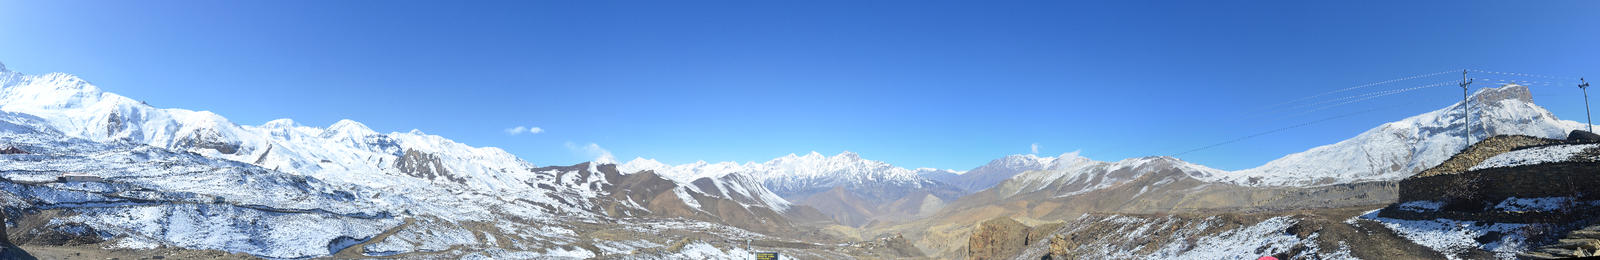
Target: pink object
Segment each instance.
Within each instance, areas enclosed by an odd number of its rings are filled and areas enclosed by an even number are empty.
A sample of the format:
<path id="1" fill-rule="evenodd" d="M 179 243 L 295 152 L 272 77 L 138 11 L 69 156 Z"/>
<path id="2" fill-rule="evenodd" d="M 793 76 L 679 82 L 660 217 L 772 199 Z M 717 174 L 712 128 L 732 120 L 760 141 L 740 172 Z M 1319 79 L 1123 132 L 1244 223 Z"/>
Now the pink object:
<path id="1" fill-rule="evenodd" d="M 1280 260 L 1272 256 L 1263 256 L 1257 259 L 1258 260 Z"/>

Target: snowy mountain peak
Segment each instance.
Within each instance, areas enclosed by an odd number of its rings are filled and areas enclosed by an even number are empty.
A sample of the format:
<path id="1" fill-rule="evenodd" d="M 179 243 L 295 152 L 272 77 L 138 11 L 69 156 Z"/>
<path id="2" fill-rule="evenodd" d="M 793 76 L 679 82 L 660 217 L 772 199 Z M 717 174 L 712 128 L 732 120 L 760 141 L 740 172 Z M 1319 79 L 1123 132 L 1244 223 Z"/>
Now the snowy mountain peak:
<path id="1" fill-rule="evenodd" d="M 339 136 L 354 136 L 356 137 L 378 135 L 379 133 L 371 129 L 362 123 L 348 119 L 342 119 L 327 127 L 325 130 L 324 136 L 330 137 Z"/>
<path id="2" fill-rule="evenodd" d="M 269 121 L 259 126 L 263 128 L 278 129 L 288 129 L 300 126 L 293 120 L 288 118 L 282 118 Z"/>
<path id="3" fill-rule="evenodd" d="M 844 151 L 834 157 L 839 158 L 841 158 L 849 160 L 861 160 L 860 156 L 856 153 L 849 151 Z"/>
<path id="4" fill-rule="evenodd" d="M 1531 94 L 1527 86 L 1517 85 L 1506 85 L 1498 88 L 1485 88 L 1481 89 L 1472 95 L 1480 104 L 1497 103 L 1506 100 L 1515 100 L 1529 103 L 1533 102 Z"/>
<path id="5" fill-rule="evenodd" d="M 653 159 L 648 159 L 640 157 L 637 157 L 625 163 L 619 164 L 618 169 L 623 174 L 629 174 L 645 170 L 653 170 L 670 168 L 670 166 Z"/>

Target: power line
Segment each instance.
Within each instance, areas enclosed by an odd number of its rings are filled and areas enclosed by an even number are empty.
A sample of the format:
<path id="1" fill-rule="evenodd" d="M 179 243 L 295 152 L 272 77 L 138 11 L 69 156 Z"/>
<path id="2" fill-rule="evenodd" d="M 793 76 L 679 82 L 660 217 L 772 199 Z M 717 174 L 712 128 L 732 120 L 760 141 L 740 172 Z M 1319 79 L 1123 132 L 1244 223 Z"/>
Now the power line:
<path id="1" fill-rule="evenodd" d="M 1274 133 L 1315 124 L 1328 121 L 1380 110 L 1393 107 L 1396 105 L 1390 105 L 1338 115 L 1307 122 L 1257 133 L 1201 147 L 1169 155 L 1174 157 L 1194 152 L 1234 143 L 1261 136 Z"/>
<path id="2" fill-rule="evenodd" d="M 1340 89 L 1326 92 L 1310 96 L 1298 98 L 1269 106 L 1263 109 L 1268 109 L 1278 107 L 1287 104 L 1299 102 L 1304 100 L 1311 99 L 1333 94 L 1371 87 L 1391 83 L 1442 75 L 1448 73 L 1454 72 L 1454 70 L 1448 70 L 1450 71 L 1445 71 L 1419 74 L 1415 75 L 1376 82 Z"/>
<path id="3" fill-rule="evenodd" d="M 1286 109 L 1251 118 L 1261 118 L 1271 115 L 1288 113 L 1292 112 L 1294 113 L 1289 115 L 1299 115 L 1324 110 L 1331 108 L 1386 96 L 1394 95 L 1422 89 L 1455 85 L 1455 81 L 1445 81 L 1426 85 L 1377 91 L 1348 96 L 1311 103 L 1299 105 Z M 1296 112 L 1300 108 L 1316 107 L 1312 109 Z"/>
<path id="4" fill-rule="evenodd" d="M 1468 71 L 1480 73 L 1511 76 L 1529 77 L 1550 79 L 1570 81 L 1576 81 L 1577 77 L 1553 76 L 1540 74 L 1522 73 L 1510 72 L 1490 71 L 1478 69 L 1468 69 Z"/>

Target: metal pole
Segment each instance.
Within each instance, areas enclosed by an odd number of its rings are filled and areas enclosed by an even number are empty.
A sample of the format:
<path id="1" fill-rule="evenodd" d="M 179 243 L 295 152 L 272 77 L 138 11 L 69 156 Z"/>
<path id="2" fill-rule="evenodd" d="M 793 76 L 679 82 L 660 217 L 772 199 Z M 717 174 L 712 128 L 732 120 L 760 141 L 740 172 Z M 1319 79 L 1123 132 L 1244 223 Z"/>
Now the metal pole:
<path id="1" fill-rule="evenodd" d="M 1581 84 L 1577 86 L 1583 90 L 1585 100 L 1586 116 L 1588 123 L 1588 131 L 1592 133 L 1594 132 L 1593 128 L 1592 117 L 1587 100 L 1586 88 L 1590 85 L 1582 78 L 1580 78 Z"/>
<path id="2" fill-rule="evenodd" d="M 1465 123 L 1464 131 L 1467 142 L 1467 147 L 1472 146 L 1472 140 L 1470 134 L 1470 117 L 1468 114 L 1468 86 L 1473 82 L 1467 78 L 1467 70 L 1463 70 L 1463 79 L 1459 86 L 1463 89 L 1463 101 L 1462 106 L 1463 112 L 1463 116 Z"/>

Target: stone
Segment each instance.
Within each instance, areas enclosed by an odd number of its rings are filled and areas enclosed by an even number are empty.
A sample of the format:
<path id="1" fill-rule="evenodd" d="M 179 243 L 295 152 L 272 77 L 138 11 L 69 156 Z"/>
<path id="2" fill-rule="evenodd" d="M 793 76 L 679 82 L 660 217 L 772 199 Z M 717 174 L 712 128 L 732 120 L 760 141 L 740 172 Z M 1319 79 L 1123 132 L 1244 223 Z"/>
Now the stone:
<path id="1" fill-rule="evenodd" d="M 1589 230 L 1577 230 L 1573 231 L 1568 234 L 1569 237 L 1583 238 L 1596 239 L 1600 239 L 1600 231 L 1593 230 Z"/>
<path id="2" fill-rule="evenodd" d="M 1575 142 L 1590 143 L 1600 142 L 1600 134 L 1598 134 L 1582 130 L 1573 130 L 1568 134 L 1567 141 Z"/>

